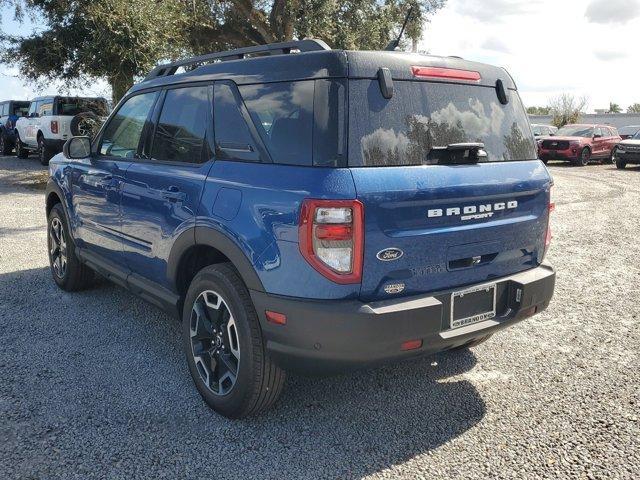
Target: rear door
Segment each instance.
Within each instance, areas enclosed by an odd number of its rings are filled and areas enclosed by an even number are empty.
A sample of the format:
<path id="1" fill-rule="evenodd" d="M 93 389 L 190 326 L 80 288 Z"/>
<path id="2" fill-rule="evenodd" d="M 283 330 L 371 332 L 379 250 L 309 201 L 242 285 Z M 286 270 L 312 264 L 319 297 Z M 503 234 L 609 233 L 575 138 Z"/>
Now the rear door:
<path id="1" fill-rule="evenodd" d="M 464 285 L 488 281 L 537 266 L 542 261 L 548 216 L 550 178 L 545 167 L 537 158 L 535 143 L 517 92 L 509 91 L 509 102 L 505 105 L 498 100 L 495 88 L 465 84 L 432 83 L 425 81 L 395 81 L 393 98 L 383 98 L 377 80 L 353 79 L 349 81 L 349 160 L 358 198 L 365 206 L 365 236 L 364 267 L 361 296 L 365 300 L 384 299 L 401 292 L 405 295 L 457 288 Z M 482 142 L 487 156 L 477 163 L 459 156 L 448 158 L 441 148 L 465 142 Z"/>
<path id="2" fill-rule="evenodd" d="M 157 104 L 152 125 L 148 132 L 144 148 L 144 158 L 136 159 L 127 170 L 123 185 L 122 202 L 124 255 L 127 265 L 134 273 L 166 287 L 170 286 L 167 276 L 167 262 L 171 248 L 177 236 L 195 224 L 195 214 L 208 172 L 212 164 L 212 129 L 213 85 L 202 84 L 170 89 L 163 92 Z"/>

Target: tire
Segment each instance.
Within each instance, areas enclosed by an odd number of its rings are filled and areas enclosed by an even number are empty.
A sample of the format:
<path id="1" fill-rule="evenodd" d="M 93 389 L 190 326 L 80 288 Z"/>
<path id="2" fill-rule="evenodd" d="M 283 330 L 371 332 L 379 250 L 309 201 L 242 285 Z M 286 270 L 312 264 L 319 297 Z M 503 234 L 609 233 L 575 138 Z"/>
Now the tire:
<path id="1" fill-rule="evenodd" d="M 256 414 L 269 408 L 279 397 L 285 381 L 285 373 L 273 362 L 265 348 L 258 317 L 246 287 L 230 262 L 206 267 L 197 273 L 188 290 L 184 304 L 182 326 L 183 344 L 190 373 L 200 394 L 209 407 L 227 418 L 240 418 Z"/>
<path id="2" fill-rule="evenodd" d="M 8 143 L 5 135 L 4 132 L 0 134 L 0 154 L 5 155 L 9 155 L 12 153 L 12 149 L 10 144 Z"/>
<path id="3" fill-rule="evenodd" d="M 610 156 L 604 159 L 603 159 L 602 163 L 605 164 L 615 164 L 616 162 L 616 157 L 617 147 L 614 147 L 611 151 Z"/>
<path id="4" fill-rule="evenodd" d="M 25 148 L 18 135 L 16 138 L 16 145 L 15 149 L 17 157 L 17 158 L 22 159 L 27 159 L 29 156 L 29 150 Z"/>
<path id="5" fill-rule="evenodd" d="M 77 258 L 75 251 L 75 245 L 70 235 L 67 219 L 61 204 L 57 203 L 51 210 L 48 217 L 47 236 L 48 253 L 51 272 L 55 283 L 62 289 L 66 291 L 77 291 L 85 289 L 91 286 L 94 276 L 94 272 Z"/>
<path id="6" fill-rule="evenodd" d="M 48 147 L 44 141 L 44 137 L 41 134 L 38 138 L 38 152 L 40 163 L 44 166 L 48 166 L 50 159 L 54 156 L 54 152 Z"/>
<path id="7" fill-rule="evenodd" d="M 627 162 L 624 161 L 618 158 L 615 163 L 618 170 L 619 169 L 625 169 Z"/>
<path id="8" fill-rule="evenodd" d="M 591 151 L 586 146 L 581 152 L 576 164 L 579 166 L 584 167 L 588 165 L 591 157 Z"/>
<path id="9" fill-rule="evenodd" d="M 452 351 L 469 349 L 477 346 L 485 342 L 491 338 L 493 334 L 489 334 L 484 336 L 483 336 L 463 345 L 456 347 L 453 348 Z"/>
<path id="10" fill-rule="evenodd" d="M 73 136 L 87 136 L 91 138 L 96 134 L 101 124 L 100 118 L 95 114 L 91 112 L 82 112 L 73 117 L 70 123 L 70 129 Z"/>

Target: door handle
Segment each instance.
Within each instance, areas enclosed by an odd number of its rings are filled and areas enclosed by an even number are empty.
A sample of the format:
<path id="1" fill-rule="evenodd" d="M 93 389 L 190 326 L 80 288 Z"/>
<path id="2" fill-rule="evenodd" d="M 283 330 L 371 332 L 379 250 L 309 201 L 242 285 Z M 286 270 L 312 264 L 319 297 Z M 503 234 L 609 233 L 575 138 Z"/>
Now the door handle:
<path id="1" fill-rule="evenodd" d="M 162 197 L 172 202 L 184 201 L 186 197 L 185 193 L 181 192 L 177 186 L 171 186 L 166 189 L 162 191 Z"/>

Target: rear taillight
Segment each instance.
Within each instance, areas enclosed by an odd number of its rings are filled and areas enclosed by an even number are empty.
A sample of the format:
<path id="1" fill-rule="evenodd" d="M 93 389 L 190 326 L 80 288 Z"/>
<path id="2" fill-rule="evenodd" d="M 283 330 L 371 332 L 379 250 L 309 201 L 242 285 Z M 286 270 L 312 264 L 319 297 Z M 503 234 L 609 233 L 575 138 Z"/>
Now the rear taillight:
<path id="1" fill-rule="evenodd" d="M 364 215 L 363 206 L 358 200 L 318 200 L 308 199 L 303 202 L 301 213 L 299 231 L 299 244 L 301 253 L 311 266 L 328 279 L 341 284 L 360 283 L 362 274 L 364 230 Z"/>
<path id="2" fill-rule="evenodd" d="M 56 121 L 52 121 L 50 122 L 51 132 L 54 134 L 58 134 L 58 122 Z"/>
<path id="3" fill-rule="evenodd" d="M 462 81 L 478 82 L 482 79 L 480 73 L 476 71 L 472 71 L 456 69 L 436 67 L 412 66 L 411 68 L 413 76 L 421 78 L 443 79 Z"/>

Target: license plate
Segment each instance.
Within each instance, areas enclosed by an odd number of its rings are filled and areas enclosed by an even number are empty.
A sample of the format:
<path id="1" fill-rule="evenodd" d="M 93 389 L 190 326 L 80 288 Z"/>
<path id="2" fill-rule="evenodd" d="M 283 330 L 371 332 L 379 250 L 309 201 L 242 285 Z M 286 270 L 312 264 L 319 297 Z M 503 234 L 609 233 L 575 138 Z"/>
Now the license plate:
<path id="1" fill-rule="evenodd" d="M 496 317 L 496 284 L 487 284 L 452 293 L 451 299 L 451 313 L 450 326 L 452 329 L 469 325 Z"/>

